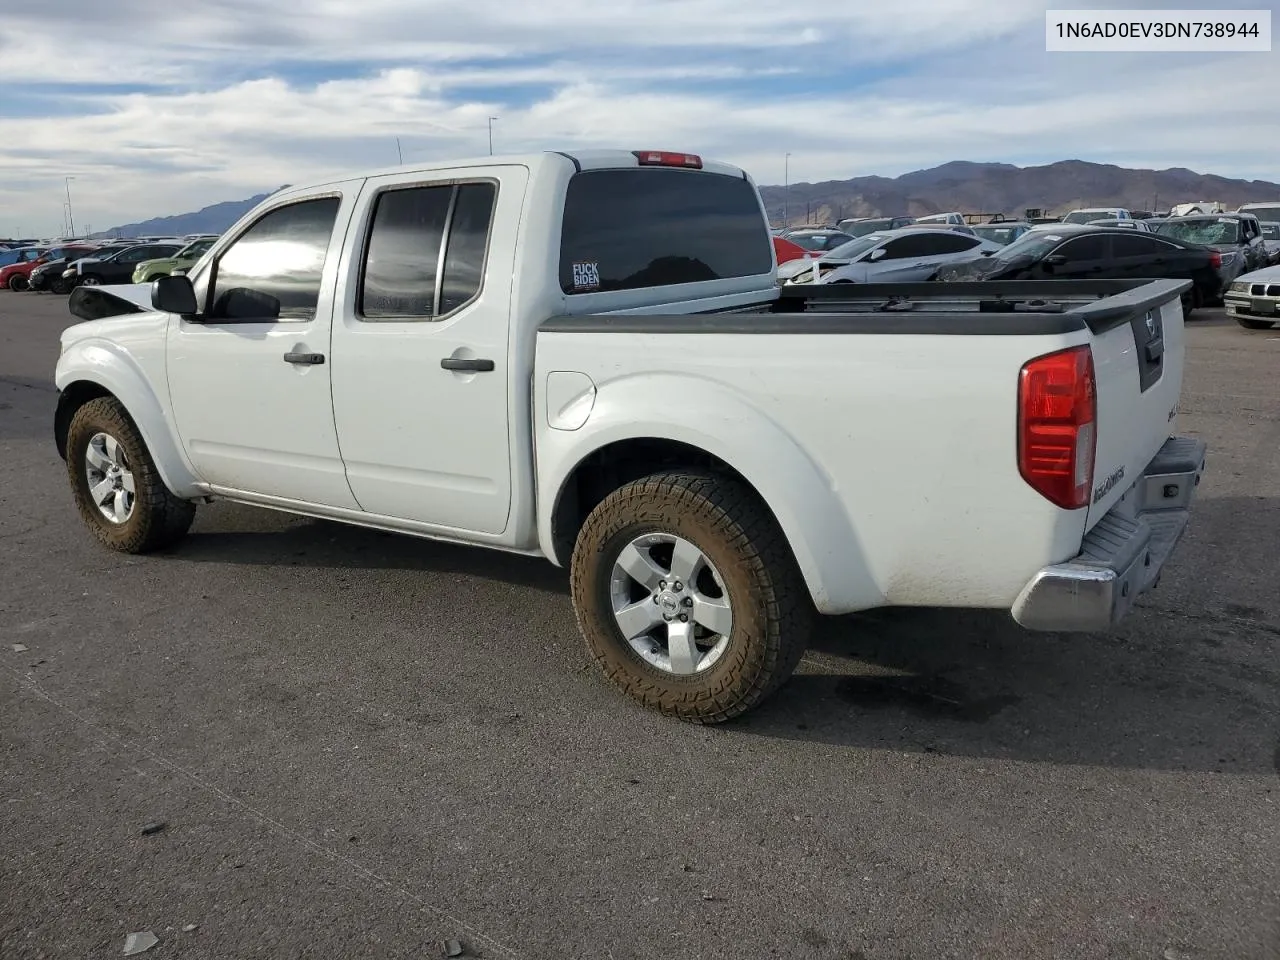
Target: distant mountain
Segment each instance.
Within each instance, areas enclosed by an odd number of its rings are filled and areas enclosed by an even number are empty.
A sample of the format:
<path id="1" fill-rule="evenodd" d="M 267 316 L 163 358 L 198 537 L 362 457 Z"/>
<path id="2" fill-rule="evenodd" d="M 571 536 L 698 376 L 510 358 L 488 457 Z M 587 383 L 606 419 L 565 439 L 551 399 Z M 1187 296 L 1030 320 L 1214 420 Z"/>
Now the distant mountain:
<path id="1" fill-rule="evenodd" d="M 212 205 L 195 212 L 153 219 L 112 228 L 106 231 L 93 234 L 95 238 L 151 236 L 179 236 L 198 233 L 220 233 L 229 229 L 242 215 L 272 194 L 264 193 L 242 201 L 230 201 Z"/>
<path id="2" fill-rule="evenodd" d="M 1258 201 L 1280 201 L 1280 183 L 1239 180 L 1174 168 L 1159 171 L 1067 160 L 1043 166 L 1021 167 L 1009 164 L 957 161 L 891 178 L 868 176 L 848 180 L 792 184 L 786 192 L 782 186 L 762 186 L 760 190 L 772 223 L 783 223 L 784 201 L 789 223 L 832 222 L 855 216 L 923 215 L 944 212 L 1023 214 L 1026 208 L 1039 208 L 1054 216 L 1082 206 L 1116 206 L 1136 210 L 1167 209 L 1174 204 L 1195 200 L 1220 201 L 1233 209 L 1239 204 Z"/>

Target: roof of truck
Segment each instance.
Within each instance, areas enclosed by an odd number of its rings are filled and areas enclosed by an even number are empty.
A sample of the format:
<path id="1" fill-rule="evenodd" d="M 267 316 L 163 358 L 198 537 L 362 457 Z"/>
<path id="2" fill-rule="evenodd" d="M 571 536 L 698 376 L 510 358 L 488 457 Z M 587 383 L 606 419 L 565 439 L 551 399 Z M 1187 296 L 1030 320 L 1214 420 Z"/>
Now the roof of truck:
<path id="1" fill-rule="evenodd" d="M 442 159 L 437 161 L 425 161 L 372 169 L 357 169 L 321 180 L 287 186 L 272 194 L 269 200 L 355 179 L 397 175 L 414 172 L 426 173 L 463 168 L 507 166 L 517 165 L 535 168 L 559 158 L 571 161 L 581 169 L 637 168 L 641 166 L 634 151 L 621 149 L 605 150 L 592 150 L 558 151 L 550 150 L 532 153 Z M 696 155 L 700 158 L 702 165 L 701 169 L 682 167 L 691 172 L 719 173 L 734 176 L 747 176 L 742 168 Z M 653 167 L 657 169 L 678 169 L 675 167 Z M 679 151 L 660 151 L 675 153 Z"/>

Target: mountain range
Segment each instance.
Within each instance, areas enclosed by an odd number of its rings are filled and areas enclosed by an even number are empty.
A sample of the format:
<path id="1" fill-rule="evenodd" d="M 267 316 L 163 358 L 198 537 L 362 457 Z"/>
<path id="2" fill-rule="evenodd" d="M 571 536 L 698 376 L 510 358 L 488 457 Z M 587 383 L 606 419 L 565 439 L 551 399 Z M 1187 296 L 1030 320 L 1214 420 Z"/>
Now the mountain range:
<path id="1" fill-rule="evenodd" d="M 1011 164 L 956 161 L 890 178 L 873 176 L 823 182 L 760 186 L 760 191 L 772 223 L 787 223 L 830 222 L 853 216 L 921 215 L 951 211 L 1021 215 L 1026 208 L 1038 208 L 1053 216 L 1081 206 L 1113 206 L 1152 211 L 1188 201 L 1221 201 L 1230 209 L 1247 202 L 1280 201 L 1280 183 L 1234 179 L 1177 168 L 1162 170 L 1137 169 L 1068 159 L 1043 166 L 1019 167 Z M 195 212 L 122 225 L 95 236 L 180 235 L 223 232 L 269 194 L 264 193 L 245 200 L 219 203 Z"/>
<path id="2" fill-rule="evenodd" d="M 142 236 L 182 236 L 190 234 L 219 234 L 229 228 L 243 215 L 271 194 L 267 192 L 239 201 L 229 201 L 207 206 L 199 211 L 126 224 L 92 235 L 96 238 L 126 238 Z"/>
<path id="3" fill-rule="evenodd" d="M 1136 169 L 1069 159 L 1043 166 L 1018 167 L 1010 164 L 957 161 L 891 178 L 868 176 L 846 180 L 759 187 L 767 211 L 774 224 L 790 223 L 835 222 L 843 218 L 860 216 L 923 215 L 952 211 L 1022 216 L 1026 208 L 1040 208 L 1046 216 L 1057 216 L 1079 207 L 1116 207 L 1144 211 L 1168 210 L 1172 205 L 1192 201 L 1222 201 L 1230 210 L 1245 202 L 1280 201 L 1280 183 L 1234 179 L 1177 168 L 1162 170 Z"/>

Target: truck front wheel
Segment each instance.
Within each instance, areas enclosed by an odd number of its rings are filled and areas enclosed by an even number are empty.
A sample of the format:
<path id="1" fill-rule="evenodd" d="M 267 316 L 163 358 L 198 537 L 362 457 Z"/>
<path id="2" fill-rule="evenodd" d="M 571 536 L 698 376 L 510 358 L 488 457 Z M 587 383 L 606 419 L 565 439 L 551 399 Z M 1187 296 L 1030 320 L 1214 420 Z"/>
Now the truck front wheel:
<path id="1" fill-rule="evenodd" d="M 590 513 L 578 537 L 572 560 L 571 585 L 579 626 L 593 655 L 609 679 L 631 697 L 660 712 L 698 723 L 724 722 L 756 706 L 789 678 L 806 649 L 814 610 L 791 552 L 774 518 L 752 490 L 733 478 L 706 473 L 676 471 L 653 474 L 615 490 Z"/>
<path id="2" fill-rule="evenodd" d="M 194 518 L 195 504 L 175 496 L 165 485 L 140 434 L 122 404 L 113 397 L 100 397 L 81 406 L 73 415 L 67 433 L 66 462 L 76 507 L 94 537 L 109 548 L 126 553 L 144 553 L 170 545 L 185 536 Z"/>

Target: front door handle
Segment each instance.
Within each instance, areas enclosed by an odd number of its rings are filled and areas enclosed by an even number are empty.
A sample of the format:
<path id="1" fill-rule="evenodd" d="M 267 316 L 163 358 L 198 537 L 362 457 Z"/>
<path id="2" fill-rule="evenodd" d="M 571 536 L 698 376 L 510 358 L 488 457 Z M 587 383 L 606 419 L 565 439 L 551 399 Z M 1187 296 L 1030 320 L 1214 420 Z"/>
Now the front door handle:
<path id="1" fill-rule="evenodd" d="M 440 361 L 441 367 L 448 370 L 474 372 L 492 372 L 495 368 L 495 362 L 490 359 L 468 359 L 448 357 Z"/>
<path id="2" fill-rule="evenodd" d="M 290 364 L 307 365 L 319 365 L 325 363 L 325 355 L 318 353 L 290 352 L 283 355 L 284 360 Z"/>

